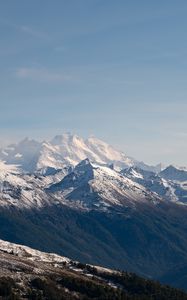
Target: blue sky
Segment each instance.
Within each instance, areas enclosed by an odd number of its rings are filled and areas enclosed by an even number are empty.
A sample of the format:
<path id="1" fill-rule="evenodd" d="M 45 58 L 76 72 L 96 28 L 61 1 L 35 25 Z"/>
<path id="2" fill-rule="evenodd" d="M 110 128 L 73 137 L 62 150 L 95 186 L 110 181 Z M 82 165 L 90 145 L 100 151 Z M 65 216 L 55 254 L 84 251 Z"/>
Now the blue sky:
<path id="1" fill-rule="evenodd" d="M 187 0 L 181 0 L 140 0 L 32 0 L 0 1 L 0 145 L 28 136 L 36 138 L 48 138 L 65 131 L 69 131 L 85 136 L 94 135 L 105 140 L 123 150 L 128 154 L 149 163 L 156 163 L 160 162 L 169 163 L 173 162 L 180 165 L 187 165 L 186 159 L 187 147 L 187 69 Z"/>

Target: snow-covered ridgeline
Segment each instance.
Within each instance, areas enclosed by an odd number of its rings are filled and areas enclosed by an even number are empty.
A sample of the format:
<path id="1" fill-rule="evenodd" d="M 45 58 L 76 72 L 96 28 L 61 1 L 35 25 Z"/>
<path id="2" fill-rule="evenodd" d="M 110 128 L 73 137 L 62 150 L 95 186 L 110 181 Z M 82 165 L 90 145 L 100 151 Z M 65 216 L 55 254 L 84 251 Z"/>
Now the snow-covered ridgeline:
<path id="1" fill-rule="evenodd" d="M 101 164 L 113 164 L 116 168 L 121 169 L 123 168 L 137 165 L 144 169 L 158 170 L 159 166 L 155 167 L 149 166 L 126 155 L 121 151 L 117 150 L 113 147 L 105 142 L 94 137 L 84 139 L 76 135 L 65 133 L 66 134 L 59 135 L 55 137 L 50 141 L 38 142 L 27 138 L 17 144 L 11 145 L 4 149 L 0 149 L 0 159 L 10 164 L 16 164 L 21 166 L 24 171 L 32 173 L 38 171 L 42 172 L 48 168 L 61 169 L 68 166 L 75 166 L 81 161 L 87 158 L 94 162 Z"/>
<path id="2" fill-rule="evenodd" d="M 9 241 L 0 240 L 0 251 L 3 251 L 7 253 L 13 254 L 19 257 L 26 257 L 31 260 L 37 261 L 50 262 L 50 263 L 55 262 L 61 263 L 66 262 L 66 263 L 70 262 L 70 259 L 66 257 L 61 256 L 53 253 L 48 253 L 33 249 L 29 247 L 13 243 L 7 242 Z"/>

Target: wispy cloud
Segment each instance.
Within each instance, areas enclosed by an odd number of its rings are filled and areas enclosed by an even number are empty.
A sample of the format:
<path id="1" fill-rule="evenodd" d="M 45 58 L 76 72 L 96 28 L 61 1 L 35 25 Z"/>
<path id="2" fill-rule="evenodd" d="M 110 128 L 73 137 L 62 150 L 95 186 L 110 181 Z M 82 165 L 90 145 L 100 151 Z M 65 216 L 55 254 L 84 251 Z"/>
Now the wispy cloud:
<path id="1" fill-rule="evenodd" d="M 24 33 L 34 37 L 36 38 L 47 39 L 50 37 L 45 33 L 43 32 L 32 28 L 28 26 L 18 26 L 18 29 Z"/>
<path id="2" fill-rule="evenodd" d="M 67 81 L 71 79 L 71 76 L 63 74 L 63 73 L 54 72 L 50 70 L 41 68 L 32 68 L 24 67 L 16 70 L 16 77 L 24 79 L 38 80 L 44 82 L 50 82 L 54 83 L 63 82 Z"/>
<path id="3" fill-rule="evenodd" d="M 28 35 L 34 37 L 34 38 L 45 39 L 49 39 L 49 35 L 46 33 L 37 28 L 33 28 L 32 26 L 24 25 L 19 25 L 11 22 L 4 19 L 0 18 L 0 23 L 6 26 L 7 27 L 11 28 Z"/>

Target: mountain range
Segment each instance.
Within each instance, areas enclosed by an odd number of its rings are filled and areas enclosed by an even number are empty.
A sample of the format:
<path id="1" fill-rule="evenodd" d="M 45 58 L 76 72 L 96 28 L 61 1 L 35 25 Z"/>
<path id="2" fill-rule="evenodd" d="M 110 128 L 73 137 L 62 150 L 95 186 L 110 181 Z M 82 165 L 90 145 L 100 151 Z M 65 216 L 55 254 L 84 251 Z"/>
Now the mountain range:
<path id="1" fill-rule="evenodd" d="M 102 141 L 94 137 L 86 139 L 68 133 L 55 137 L 50 141 L 37 142 L 29 139 L 25 139 L 19 143 L 11 145 L 0 150 L 0 238 L 12 242 L 26 245 L 44 251 L 54 252 L 85 263 L 102 265 L 106 267 L 128 270 L 149 278 L 154 278 L 187 290 L 187 279 L 184 271 L 187 266 L 187 255 L 186 251 L 187 243 L 187 171 L 185 167 L 181 168 L 172 165 L 163 169 L 160 164 L 156 166 L 150 166 L 128 156 Z M 174 275 L 176 271 L 178 275 L 178 280 Z"/>

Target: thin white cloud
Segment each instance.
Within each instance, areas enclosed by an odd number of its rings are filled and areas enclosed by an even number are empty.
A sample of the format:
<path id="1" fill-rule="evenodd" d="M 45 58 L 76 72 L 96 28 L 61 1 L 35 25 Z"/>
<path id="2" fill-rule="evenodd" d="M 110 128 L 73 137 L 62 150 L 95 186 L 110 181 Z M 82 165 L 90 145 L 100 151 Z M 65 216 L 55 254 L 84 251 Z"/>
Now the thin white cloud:
<path id="1" fill-rule="evenodd" d="M 36 30 L 28 26 L 19 26 L 18 28 L 24 33 L 25 33 L 32 36 L 36 38 L 47 39 L 48 39 L 48 35 L 45 33 L 38 30 Z"/>
<path id="2" fill-rule="evenodd" d="M 16 30 L 23 33 L 31 36 L 35 38 L 44 39 L 49 39 L 49 35 L 47 33 L 43 32 L 37 28 L 37 29 L 27 25 L 19 25 L 11 22 L 4 19 L 0 18 L 0 23 L 8 27 Z"/>
<path id="3" fill-rule="evenodd" d="M 40 68 L 32 68 L 24 67 L 16 70 L 16 77 L 24 79 L 28 79 L 46 82 L 58 83 L 67 81 L 71 79 L 71 77 L 67 75 L 49 70 Z"/>

